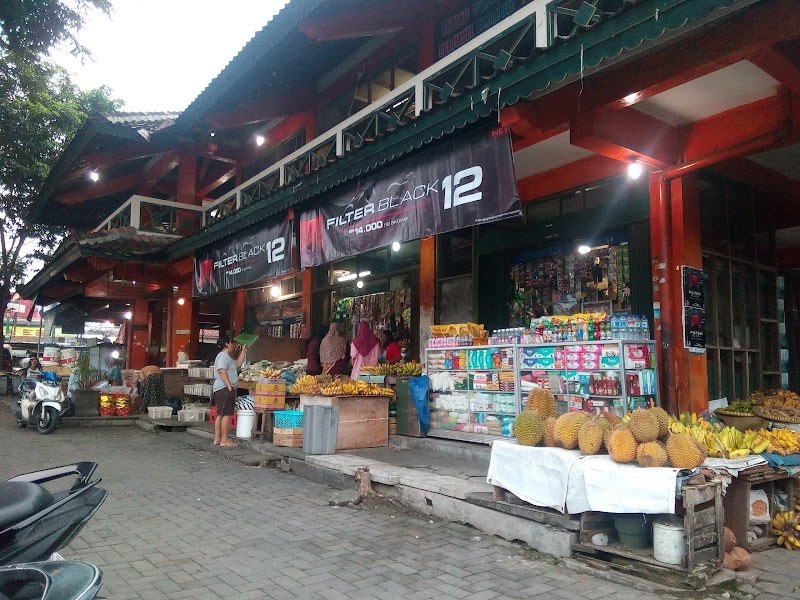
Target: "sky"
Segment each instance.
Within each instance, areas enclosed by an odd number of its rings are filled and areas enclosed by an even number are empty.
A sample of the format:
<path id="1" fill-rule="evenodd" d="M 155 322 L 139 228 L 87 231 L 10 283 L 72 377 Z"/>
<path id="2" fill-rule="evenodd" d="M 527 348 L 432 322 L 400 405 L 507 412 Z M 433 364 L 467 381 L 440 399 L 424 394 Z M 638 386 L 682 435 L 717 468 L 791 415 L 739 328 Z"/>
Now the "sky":
<path id="1" fill-rule="evenodd" d="M 123 111 L 183 111 L 251 38 L 260 29 L 286 4 L 287 0 L 121 0 L 111 0 L 114 8 L 110 18 L 96 11 L 92 12 L 84 29 L 78 32 L 78 39 L 92 53 L 92 59 L 82 64 L 64 48 L 54 52 L 52 58 L 70 72 L 75 83 L 83 89 L 91 89 L 105 84 L 113 88 L 113 97 L 124 100 Z"/>

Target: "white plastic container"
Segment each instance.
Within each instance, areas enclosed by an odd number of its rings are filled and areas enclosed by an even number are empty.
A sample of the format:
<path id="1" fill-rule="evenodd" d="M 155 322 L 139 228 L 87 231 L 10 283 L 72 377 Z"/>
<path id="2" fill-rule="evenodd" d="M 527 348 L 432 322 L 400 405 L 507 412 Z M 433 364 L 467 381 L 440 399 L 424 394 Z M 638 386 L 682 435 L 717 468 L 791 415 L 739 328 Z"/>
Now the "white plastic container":
<path id="1" fill-rule="evenodd" d="M 188 409 L 178 411 L 178 422 L 201 422 L 205 421 L 206 414 L 205 411 L 201 411 Z"/>
<path id="2" fill-rule="evenodd" d="M 173 415 L 173 411 L 172 407 L 166 406 L 168 407 L 148 407 L 148 417 L 151 419 L 171 419 Z"/>
<path id="3" fill-rule="evenodd" d="M 255 421 L 255 410 L 237 410 L 236 437 L 240 439 L 251 439 Z"/>
<path id="4" fill-rule="evenodd" d="M 56 366 L 60 365 L 60 349 L 57 347 L 50 346 L 44 348 L 41 361 L 42 365 L 51 366 Z"/>
<path id="5" fill-rule="evenodd" d="M 74 367 L 76 363 L 77 359 L 77 351 L 73 348 L 63 348 L 60 353 L 60 363 L 62 367 Z"/>
<path id="6" fill-rule="evenodd" d="M 685 534 L 683 522 L 680 518 L 674 517 L 662 517 L 655 521 L 653 527 L 653 546 L 654 558 L 658 561 L 673 565 L 682 565 L 686 556 L 686 549 Z"/>

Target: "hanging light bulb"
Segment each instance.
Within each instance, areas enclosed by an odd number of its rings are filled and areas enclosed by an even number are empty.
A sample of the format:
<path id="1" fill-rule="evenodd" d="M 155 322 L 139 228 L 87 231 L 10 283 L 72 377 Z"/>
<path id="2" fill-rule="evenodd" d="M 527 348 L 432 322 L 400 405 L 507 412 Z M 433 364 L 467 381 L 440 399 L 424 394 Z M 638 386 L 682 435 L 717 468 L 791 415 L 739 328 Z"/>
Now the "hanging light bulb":
<path id="1" fill-rule="evenodd" d="M 265 142 L 265 137 L 261 135 L 257 135 L 255 139 L 256 145 L 258 146 L 262 146 Z"/>
<path id="2" fill-rule="evenodd" d="M 636 160 L 636 158 L 632 158 L 630 163 L 628 167 L 628 176 L 632 179 L 637 179 L 642 175 L 643 169 L 641 163 Z"/>
<path id="3" fill-rule="evenodd" d="M 119 351 L 115 350 L 111 352 L 111 356 L 113 359 L 117 359 L 121 356 L 120 355 Z"/>
<path id="4" fill-rule="evenodd" d="M 587 254 L 591 251 L 591 247 L 587 245 L 580 245 L 577 249 L 579 253 L 583 255 Z"/>
<path id="5" fill-rule="evenodd" d="M 280 286 L 276 284 L 277 285 L 272 285 L 270 292 L 271 297 L 276 298 L 280 297 L 281 295 L 281 290 Z"/>
<path id="6" fill-rule="evenodd" d="M 177 303 L 182 306 L 185 304 L 185 299 L 182 297 L 177 300 Z"/>
<path id="7" fill-rule="evenodd" d="M 130 311 L 126 311 L 128 312 L 125 312 L 124 316 L 126 320 L 130 320 L 132 317 L 132 312 Z"/>
<path id="8" fill-rule="evenodd" d="M 361 289 L 362 288 L 364 287 L 364 282 L 360 280 L 356 283 L 357 288 Z"/>
<path id="9" fill-rule="evenodd" d="M 94 170 L 93 170 L 88 174 L 89 178 L 92 182 L 96 182 L 99 180 L 100 176 L 98 172 Z"/>
<path id="10" fill-rule="evenodd" d="M 396 241 L 392 243 L 392 249 L 394 252 L 398 252 L 400 250 L 401 246 L 400 242 Z"/>

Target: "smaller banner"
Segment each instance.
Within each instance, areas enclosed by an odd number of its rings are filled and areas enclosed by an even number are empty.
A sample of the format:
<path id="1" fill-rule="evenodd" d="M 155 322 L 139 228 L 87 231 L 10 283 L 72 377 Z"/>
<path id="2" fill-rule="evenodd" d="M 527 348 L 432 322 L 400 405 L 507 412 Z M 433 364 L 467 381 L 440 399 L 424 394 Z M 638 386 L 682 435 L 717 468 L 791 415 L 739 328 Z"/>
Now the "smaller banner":
<path id="1" fill-rule="evenodd" d="M 682 278 L 683 317 L 684 327 L 684 347 L 690 349 L 705 349 L 706 343 L 706 317 L 704 291 L 704 274 L 702 270 L 695 267 L 681 266 Z"/>
<path id="2" fill-rule="evenodd" d="M 257 226 L 233 235 L 220 242 L 210 245 L 195 253 L 194 260 L 193 297 L 206 296 L 231 290 L 289 272 L 292 267 L 292 221 L 286 219 L 281 222 Z"/>

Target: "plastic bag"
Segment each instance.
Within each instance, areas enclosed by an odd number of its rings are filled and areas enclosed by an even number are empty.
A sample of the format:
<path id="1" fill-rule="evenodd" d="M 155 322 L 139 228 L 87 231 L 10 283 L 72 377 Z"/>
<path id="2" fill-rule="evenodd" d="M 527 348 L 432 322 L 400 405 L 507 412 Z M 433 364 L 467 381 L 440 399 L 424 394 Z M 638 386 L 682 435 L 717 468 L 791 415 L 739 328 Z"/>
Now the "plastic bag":
<path id="1" fill-rule="evenodd" d="M 770 512 L 769 500 L 765 491 L 760 489 L 752 489 L 750 492 L 750 523 L 769 523 L 771 519 Z"/>
<path id="2" fill-rule="evenodd" d="M 412 377 L 409 382 L 409 390 L 416 409 L 417 411 L 421 429 L 426 435 L 430 427 L 430 418 L 428 401 L 429 379 L 424 375 L 419 377 Z"/>

